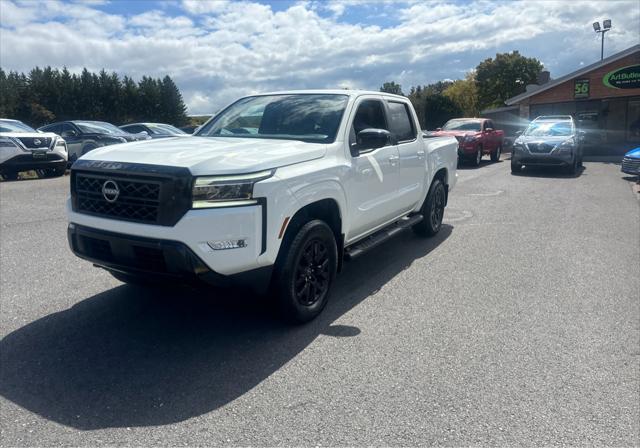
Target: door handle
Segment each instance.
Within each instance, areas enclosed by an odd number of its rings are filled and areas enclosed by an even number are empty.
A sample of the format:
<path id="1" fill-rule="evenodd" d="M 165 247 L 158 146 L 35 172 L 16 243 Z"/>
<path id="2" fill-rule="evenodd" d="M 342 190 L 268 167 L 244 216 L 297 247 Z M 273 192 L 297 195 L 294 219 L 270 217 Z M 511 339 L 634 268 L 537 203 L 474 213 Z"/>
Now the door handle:
<path id="1" fill-rule="evenodd" d="M 425 157 L 425 151 L 418 151 L 417 154 L 418 158 L 421 159 Z"/>
<path id="2" fill-rule="evenodd" d="M 389 161 L 392 166 L 395 166 L 399 160 L 399 156 L 393 155 L 388 158 Z"/>

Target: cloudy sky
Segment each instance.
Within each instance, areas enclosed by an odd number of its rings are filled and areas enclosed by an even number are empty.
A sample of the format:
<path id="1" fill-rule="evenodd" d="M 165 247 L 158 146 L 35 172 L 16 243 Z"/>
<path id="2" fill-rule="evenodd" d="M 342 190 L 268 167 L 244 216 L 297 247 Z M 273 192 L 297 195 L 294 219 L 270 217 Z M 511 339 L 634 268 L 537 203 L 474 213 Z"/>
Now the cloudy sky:
<path id="1" fill-rule="evenodd" d="M 500 52 L 519 50 L 523 55 L 539 58 L 555 78 L 599 59 L 600 41 L 590 25 L 593 21 L 611 18 L 614 28 L 606 35 L 605 54 L 611 54 L 640 42 L 640 1 L 578 1 L 411 1 L 407 2 L 350 0 L 257 2 L 217 0 L 133 1 L 128 0 L 40 1 L 0 0 L 0 66 L 6 70 L 27 71 L 36 66 L 66 67 L 73 71 L 105 69 L 139 78 L 143 75 L 172 76 L 182 91 L 191 114 L 213 112 L 239 96 L 256 92 L 297 88 L 354 88 L 377 89 L 383 82 L 393 80 L 401 84 L 407 92 L 412 85 L 425 84 L 439 80 L 461 78 L 481 61 Z"/>

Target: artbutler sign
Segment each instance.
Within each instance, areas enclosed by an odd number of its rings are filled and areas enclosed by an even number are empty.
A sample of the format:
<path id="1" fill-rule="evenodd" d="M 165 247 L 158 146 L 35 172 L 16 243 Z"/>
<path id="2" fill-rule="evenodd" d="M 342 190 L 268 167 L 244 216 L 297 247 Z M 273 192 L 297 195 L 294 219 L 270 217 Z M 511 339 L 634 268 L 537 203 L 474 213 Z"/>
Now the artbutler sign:
<path id="1" fill-rule="evenodd" d="M 604 85 L 611 88 L 624 89 L 629 89 L 640 88 L 640 65 L 633 65 L 631 66 L 623 67 L 607 73 L 603 78 Z"/>

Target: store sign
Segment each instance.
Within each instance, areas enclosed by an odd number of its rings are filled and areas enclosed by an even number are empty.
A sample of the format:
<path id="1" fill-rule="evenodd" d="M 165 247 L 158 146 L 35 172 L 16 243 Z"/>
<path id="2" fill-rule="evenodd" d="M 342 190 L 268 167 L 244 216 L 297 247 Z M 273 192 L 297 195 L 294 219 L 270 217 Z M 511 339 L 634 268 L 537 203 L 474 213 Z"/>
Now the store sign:
<path id="1" fill-rule="evenodd" d="M 604 85 L 611 88 L 624 89 L 629 89 L 640 88 L 640 65 L 632 65 L 615 70 L 606 74 L 603 78 Z"/>
<path id="2" fill-rule="evenodd" d="M 574 98 L 589 98 L 589 93 L 590 83 L 589 79 L 576 79 L 574 86 Z"/>

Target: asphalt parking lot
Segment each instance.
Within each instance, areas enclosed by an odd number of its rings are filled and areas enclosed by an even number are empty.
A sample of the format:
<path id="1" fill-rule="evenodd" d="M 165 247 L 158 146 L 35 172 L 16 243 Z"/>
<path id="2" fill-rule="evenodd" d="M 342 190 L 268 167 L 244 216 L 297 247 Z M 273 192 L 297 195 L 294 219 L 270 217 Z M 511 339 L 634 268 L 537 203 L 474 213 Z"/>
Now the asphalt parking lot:
<path id="1" fill-rule="evenodd" d="M 336 285 L 329 306 L 317 320 L 302 327 L 287 327 L 275 319 L 259 298 L 216 292 L 171 291 L 151 292 L 127 286 L 72 255 L 67 246 L 64 207 L 69 177 L 0 183 L 1 446 L 194 445 L 541 445 L 638 445 L 640 427 L 640 206 L 616 164 L 588 163 L 577 178 L 546 169 L 512 176 L 508 161 L 459 170 L 459 184 L 451 196 L 442 233 L 430 240 L 419 240 L 409 232 L 346 266 Z"/>

